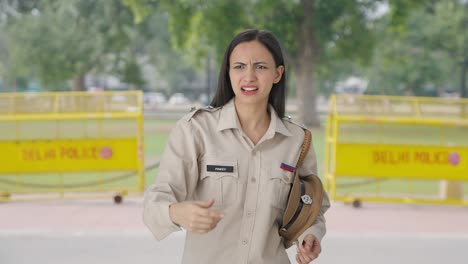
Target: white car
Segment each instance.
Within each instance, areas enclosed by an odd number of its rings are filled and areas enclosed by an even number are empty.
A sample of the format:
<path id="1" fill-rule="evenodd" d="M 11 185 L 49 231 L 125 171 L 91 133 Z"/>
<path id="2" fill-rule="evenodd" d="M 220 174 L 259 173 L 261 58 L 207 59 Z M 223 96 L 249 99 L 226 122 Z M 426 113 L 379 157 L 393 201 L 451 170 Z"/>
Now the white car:
<path id="1" fill-rule="evenodd" d="M 168 102 L 170 103 L 168 104 L 180 104 L 178 105 L 185 104 L 189 104 L 190 102 L 190 100 L 181 93 L 174 93 L 170 98 Z"/>
<path id="2" fill-rule="evenodd" d="M 155 92 L 148 92 L 150 93 L 145 93 L 143 97 L 144 99 L 144 103 L 149 105 L 153 105 L 162 104 L 167 102 L 166 96 L 164 94 Z"/>

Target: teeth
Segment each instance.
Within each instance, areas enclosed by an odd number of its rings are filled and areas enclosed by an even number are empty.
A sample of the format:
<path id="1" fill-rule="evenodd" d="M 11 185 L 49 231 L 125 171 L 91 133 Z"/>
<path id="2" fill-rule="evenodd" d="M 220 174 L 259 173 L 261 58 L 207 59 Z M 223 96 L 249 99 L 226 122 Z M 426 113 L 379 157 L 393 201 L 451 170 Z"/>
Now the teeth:
<path id="1" fill-rule="evenodd" d="M 258 89 L 256 88 L 249 88 L 246 87 L 242 88 L 243 90 L 248 91 L 254 91 Z"/>

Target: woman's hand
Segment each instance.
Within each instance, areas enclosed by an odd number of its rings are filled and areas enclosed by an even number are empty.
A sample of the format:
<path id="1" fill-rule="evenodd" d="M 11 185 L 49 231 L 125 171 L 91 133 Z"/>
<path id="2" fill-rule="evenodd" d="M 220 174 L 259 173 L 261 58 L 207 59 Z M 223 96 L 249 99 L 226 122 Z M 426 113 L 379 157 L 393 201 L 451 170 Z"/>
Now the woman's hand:
<path id="1" fill-rule="evenodd" d="M 170 217 L 173 222 L 178 225 L 190 232 L 199 233 L 206 233 L 214 229 L 217 225 L 220 220 L 224 217 L 224 213 L 210 210 L 210 208 L 214 203 L 214 199 L 211 199 L 207 201 L 189 201 L 178 203 L 171 204 L 169 208 Z"/>
<path id="2" fill-rule="evenodd" d="M 321 247 L 320 243 L 316 237 L 310 234 L 308 234 L 304 239 L 304 240 L 303 244 L 298 246 L 296 257 L 296 261 L 300 264 L 307 264 L 317 258 L 321 251 Z"/>

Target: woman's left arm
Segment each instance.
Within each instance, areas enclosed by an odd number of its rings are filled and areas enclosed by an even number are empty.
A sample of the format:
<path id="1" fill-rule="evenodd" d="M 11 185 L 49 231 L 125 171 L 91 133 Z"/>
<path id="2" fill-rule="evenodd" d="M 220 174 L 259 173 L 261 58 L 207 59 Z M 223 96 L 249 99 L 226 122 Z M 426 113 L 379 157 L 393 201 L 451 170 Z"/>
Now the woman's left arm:
<path id="1" fill-rule="evenodd" d="M 302 261 L 297 263 L 308 263 L 314 259 L 318 257 L 318 255 L 321 251 L 321 247 L 320 243 L 326 233 L 326 221 L 324 215 L 326 211 L 330 208 L 330 201 L 328 195 L 324 190 L 322 205 L 320 212 L 314 224 L 307 229 L 299 236 L 298 241 L 298 252 L 296 256 L 296 260 L 300 259 Z M 316 154 L 312 142 L 309 151 L 302 165 L 298 170 L 299 175 L 303 176 L 310 175 L 318 175 Z"/>

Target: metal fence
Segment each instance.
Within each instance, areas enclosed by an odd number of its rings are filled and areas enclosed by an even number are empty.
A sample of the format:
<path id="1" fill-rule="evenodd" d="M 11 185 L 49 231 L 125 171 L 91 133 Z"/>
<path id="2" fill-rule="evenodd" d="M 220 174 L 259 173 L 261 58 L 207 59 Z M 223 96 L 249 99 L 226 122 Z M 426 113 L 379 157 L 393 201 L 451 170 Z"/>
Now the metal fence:
<path id="1" fill-rule="evenodd" d="M 454 204 L 468 205 L 468 201 L 464 198 L 468 177 L 468 99 L 376 96 L 338 95 L 331 98 L 326 131 L 326 149 L 325 184 L 334 200 L 348 202 L 353 202 L 355 206 L 360 206 L 361 201 L 404 203 Z"/>
<path id="2" fill-rule="evenodd" d="M 136 91 L 119 92 L 8 93 L 0 95 L 0 200 L 81 197 L 92 197 L 113 194 L 117 203 L 129 191 L 142 192 L 144 187 L 143 127 L 142 94 Z"/>

